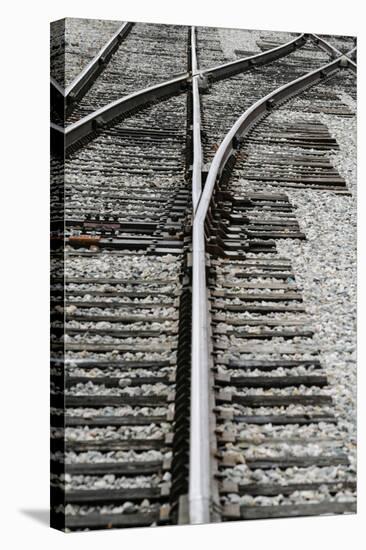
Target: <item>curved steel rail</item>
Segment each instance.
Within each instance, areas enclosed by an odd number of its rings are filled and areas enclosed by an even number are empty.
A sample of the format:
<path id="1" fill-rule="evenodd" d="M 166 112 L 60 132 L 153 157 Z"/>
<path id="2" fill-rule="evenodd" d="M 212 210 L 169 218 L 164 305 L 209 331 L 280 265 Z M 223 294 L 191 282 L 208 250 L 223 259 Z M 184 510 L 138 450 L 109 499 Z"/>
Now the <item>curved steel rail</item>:
<path id="1" fill-rule="evenodd" d="M 99 51 L 87 65 L 64 90 L 54 79 L 51 78 L 51 97 L 55 97 L 57 102 L 57 107 L 60 103 L 62 97 L 62 103 L 67 110 L 86 93 L 111 57 L 121 42 L 129 33 L 134 23 L 124 22 L 115 33 Z"/>
<path id="2" fill-rule="evenodd" d="M 205 234 L 205 221 L 216 182 L 220 176 L 228 160 L 239 143 L 242 136 L 249 131 L 255 122 L 278 102 L 287 99 L 299 91 L 318 82 L 324 78 L 337 72 L 345 63 L 343 57 L 333 61 L 314 71 L 280 87 L 255 103 L 237 120 L 222 142 L 213 159 L 195 216 L 193 226 L 192 324 L 192 380 L 195 384 L 191 397 L 191 412 L 195 414 L 194 421 L 191 425 L 191 451 L 190 474 L 193 486 L 190 498 L 190 514 L 195 523 L 204 523 L 209 521 L 211 501 L 210 488 L 210 450 L 209 443 L 210 435 L 209 412 L 209 370 L 210 366 L 208 308 L 206 277 Z"/>
<path id="3" fill-rule="evenodd" d="M 267 51 L 237 60 L 223 64 L 200 71 L 200 74 L 204 76 L 209 77 L 215 80 L 227 77 L 249 69 L 253 67 L 265 64 L 285 56 L 304 45 L 307 41 L 308 35 L 303 33 L 290 41 L 284 44 Z"/>
<path id="4" fill-rule="evenodd" d="M 257 118 L 275 106 L 276 102 L 287 99 L 291 96 L 307 86 L 312 85 L 331 75 L 336 72 L 341 68 L 346 67 L 350 68 L 349 60 L 343 56 L 295 80 L 280 87 L 252 105 L 236 122 L 226 135 L 215 155 L 211 165 L 205 188 L 202 194 L 198 209 L 197 214 L 206 214 L 209 202 L 214 186 L 217 177 L 221 175 L 223 169 L 228 159 L 231 155 L 241 137 L 248 131 Z"/>
<path id="5" fill-rule="evenodd" d="M 214 79 L 224 78 L 246 70 L 256 65 L 263 65 L 290 53 L 304 44 L 307 38 L 305 34 L 302 34 L 285 44 L 259 54 L 205 70 L 199 71 L 197 65 L 192 66 L 192 74 L 186 73 L 164 82 L 139 91 L 108 104 L 64 129 L 56 125 L 52 129 L 53 134 L 59 134 L 64 133 L 66 149 L 95 131 L 96 127 L 101 126 L 106 123 L 136 107 L 141 107 L 155 100 L 183 91 L 191 77 L 197 76 L 197 83 L 194 87 L 199 87 L 200 79 L 204 79 L 210 76 Z M 61 135 L 53 135 L 54 142 L 63 139 Z M 192 40 L 196 41 L 194 36 Z"/>

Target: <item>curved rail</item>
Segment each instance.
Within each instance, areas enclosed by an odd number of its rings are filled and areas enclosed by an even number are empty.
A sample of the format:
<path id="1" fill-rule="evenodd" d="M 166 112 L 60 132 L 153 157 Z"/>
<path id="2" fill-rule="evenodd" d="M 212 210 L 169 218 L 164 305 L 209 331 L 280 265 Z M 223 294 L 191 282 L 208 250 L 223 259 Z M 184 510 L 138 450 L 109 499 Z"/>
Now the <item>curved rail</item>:
<path id="1" fill-rule="evenodd" d="M 52 133 L 65 133 L 65 146 L 68 148 L 94 132 L 98 124 L 102 125 L 125 113 L 134 108 L 143 106 L 153 101 L 183 91 L 191 76 L 189 72 L 167 81 L 150 87 L 121 98 L 99 109 L 64 129 L 56 125 L 51 129 Z M 262 65 L 285 56 L 303 45 L 307 38 L 304 33 L 287 43 L 266 52 L 201 71 L 198 70 L 197 63 L 192 67 L 192 79 L 197 75 L 197 82 L 193 88 L 198 88 L 201 81 L 209 76 L 213 79 L 224 78 L 248 69 L 256 65 Z M 62 136 L 53 136 L 54 141 L 59 141 Z M 195 46 L 195 33 L 191 33 Z"/>
<path id="2" fill-rule="evenodd" d="M 308 37 L 309 36 L 303 33 L 285 44 L 281 45 L 262 53 L 256 54 L 252 56 L 243 58 L 214 67 L 200 71 L 200 74 L 213 79 L 216 80 L 230 76 L 249 69 L 253 67 L 265 64 L 289 54 L 306 43 Z"/>
<path id="3" fill-rule="evenodd" d="M 118 117 L 137 107 L 139 107 L 156 100 L 184 90 L 189 76 L 188 72 L 185 74 L 168 81 L 152 86 L 128 95 L 109 104 L 97 110 L 78 121 L 70 125 L 65 128 L 55 125 L 51 128 L 51 132 L 59 134 L 55 139 L 61 139 L 61 133 L 65 140 L 66 150 L 94 132 L 97 128 L 102 127 Z"/>
<path id="4" fill-rule="evenodd" d="M 305 87 L 316 83 L 336 72 L 343 67 L 349 67 L 349 60 L 343 56 L 295 80 L 280 87 L 255 103 L 239 118 L 227 134 L 221 144 L 215 155 L 211 165 L 205 188 L 202 195 L 197 213 L 198 217 L 206 214 L 209 203 L 216 179 L 221 173 L 225 165 L 243 134 L 247 132 L 258 117 L 263 115 L 267 111 L 273 108 L 277 102 L 287 99 L 292 95 Z"/>
<path id="5" fill-rule="evenodd" d="M 80 100 L 83 95 L 87 92 L 97 77 L 102 71 L 109 60 L 121 42 L 129 33 L 134 23 L 124 22 L 115 33 L 80 73 L 75 78 L 64 90 L 54 79 L 51 79 L 51 97 L 57 97 L 57 107 L 60 103 L 60 95 L 61 93 L 64 106 L 66 110 L 70 110 L 75 101 Z"/>
<path id="6" fill-rule="evenodd" d="M 209 446 L 210 434 L 209 409 L 209 371 L 210 365 L 208 307 L 206 276 L 205 237 L 205 221 L 216 182 L 229 159 L 243 135 L 248 132 L 255 122 L 278 102 L 287 99 L 300 90 L 318 82 L 324 78 L 337 72 L 344 62 L 342 57 L 289 83 L 282 86 L 255 103 L 239 118 L 225 137 L 215 155 L 196 212 L 193 225 L 193 260 L 192 293 L 192 377 L 195 385 L 191 395 L 191 413 L 195 415 L 195 421 L 191 426 L 191 451 L 190 474 L 192 481 L 196 484 L 190 496 L 190 513 L 195 523 L 203 523 L 209 521 L 211 499 L 210 490 L 210 450 Z"/>

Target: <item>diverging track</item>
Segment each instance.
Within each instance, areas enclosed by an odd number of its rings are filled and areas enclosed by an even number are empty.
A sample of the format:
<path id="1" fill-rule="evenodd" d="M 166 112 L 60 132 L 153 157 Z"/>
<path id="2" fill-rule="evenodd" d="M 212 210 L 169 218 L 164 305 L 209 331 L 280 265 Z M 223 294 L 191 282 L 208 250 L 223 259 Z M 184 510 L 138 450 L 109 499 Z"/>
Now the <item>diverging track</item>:
<path id="1" fill-rule="evenodd" d="M 232 58 L 233 45 L 220 50 L 220 35 L 202 29 L 112 22 L 110 37 L 82 59 L 88 65 L 78 74 L 70 70 L 67 89 L 57 82 L 58 44 L 53 47 L 57 60 L 51 85 L 54 116 L 51 127 L 52 159 L 51 204 L 52 210 L 51 421 L 52 525 L 72 530 L 347 512 L 354 510 L 355 476 L 333 406 L 332 393 L 314 338 L 315 332 L 289 259 L 277 255 L 277 239 L 307 239 L 285 189 L 313 189 L 349 196 L 346 180 L 331 163 L 338 144 L 319 116 L 353 117 L 353 111 L 340 100 L 340 93 L 354 96 L 354 54 L 344 56 L 320 37 L 311 35 L 283 36 L 280 45 L 274 32 L 243 39 Z M 221 63 L 201 70 L 199 59 Z M 206 41 L 214 50 L 208 54 L 203 49 Z M 339 93 L 332 91 L 336 81 Z"/>
<path id="2" fill-rule="evenodd" d="M 211 475 L 201 479 L 201 509 L 197 508 L 197 485 L 191 487 L 192 521 L 248 519 L 351 512 L 355 510 L 355 476 L 346 451 L 347 443 L 332 412 L 332 398 L 328 379 L 322 370 L 319 351 L 313 341 L 314 334 L 290 262 L 276 253 L 276 240 L 282 238 L 305 239 L 284 189 L 312 188 L 344 193 L 348 192 L 344 180 L 333 167 L 326 153 L 339 147 L 325 126 L 315 119 L 313 113 L 333 113 L 339 116 L 353 116 L 332 89 L 344 77 L 344 91 L 352 87 L 347 69 L 354 66 L 345 57 L 337 59 L 273 91 L 258 101 L 239 118 L 225 137 L 212 161 L 203 192 L 195 216 L 193 230 L 193 256 L 192 371 L 200 382 L 198 410 L 206 402 L 206 414 L 200 410 L 202 425 L 196 431 L 210 433 L 210 447 L 197 450 L 197 457 L 191 459 L 191 471 L 210 471 Z M 214 391 L 215 408 L 207 406 Z M 193 401 L 191 423 L 194 431 L 195 414 Z M 336 466 L 336 475 L 328 473 Z M 207 399 L 202 397 L 207 388 Z M 196 443 L 192 433 L 192 446 Z"/>

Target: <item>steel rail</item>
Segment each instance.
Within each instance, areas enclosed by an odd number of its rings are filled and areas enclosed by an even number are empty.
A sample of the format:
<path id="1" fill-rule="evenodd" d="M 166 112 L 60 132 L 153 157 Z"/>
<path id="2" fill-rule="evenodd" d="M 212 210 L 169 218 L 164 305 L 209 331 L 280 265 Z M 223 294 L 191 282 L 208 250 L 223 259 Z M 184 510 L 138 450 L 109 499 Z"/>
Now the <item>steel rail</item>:
<path id="1" fill-rule="evenodd" d="M 122 40 L 125 38 L 132 28 L 133 23 L 128 22 L 124 22 L 110 39 L 100 50 L 96 55 L 70 84 L 65 88 L 65 96 L 71 100 L 79 98 L 80 94 L 84 94 L 86 90 L 100 69 L 110 58 Z"/>
<path id="2" fill-rule="evenodd" d="M 97 110 L 78 121 L 70 125 L 65 128 L 55 125 L 51 128 L 51 132 L 64 135 L 65 140 L 65 147 L 67 149 L 76 144 L 82 139 L 87 137 L 97 129 L 111 122 L 116 118 L 136 108 L 151 102 L 184 90 L 189 76 L 188 72 L 185 74 L 159 84 L 135 92 L 117 100 Z M 61 139 L 60 135 L 54 139 Z"/>
<path id="3" fill-rule="evenodd" d="M 285 56 L 304 45 L 307 41 L 308 35 L 304 33 L 282 45 L 276 47 L 270 50 L 237 60 L 199 71 L 199 74 L 214 79 L 221 79 L 244 71 L 256 66 L 262 65 Z"/>
<path id="4" fill-rule="evenodd" d="M 347 57 L 348 66 L 352 73 L 357 74 L 357 63 L 356 63 L 351 59 Z"/>
<path id="5" fill-rule="evenodd" d="M 321 81 L 324 78 L 336 72 L 341 68 L 345 67 L 349 67 L 349 60 L 343 56 L 295 80 L 280 87 L 258 101 L 254 104 L 238 119 L 230 130 L 226 135 L 215 155 L 212 162 L 206 183 L 197 212 L 202 218 L 202 212 L 206 214 L 208 206 L 217 176 L 220 176 L 225 165 L 243 134 L 248 131 L 257 118 L 274 107 L 277 102 L 286 99 L 303 88 Z"/>
<path id="6" fill-rule="evenodd" d="M 354 74 L 358 73 L 357 72 L 357 64 L 354 60 L 355 55 L 357 50 L 357 47 L 354 47 L 354 48 L 345 54 L 348 60 L 350 67 L 349 67 Z"/>
<path id="7" fill-rule="evenodd" d="M 192 341 L 192 364 L 196 367 L 191 369 L 191 400 L 190 421 L 189 496 L 189 517 L 191 525 L 210 522 L 210 485 L 211 481 L 210 468 L 209 415 L 209 381 L 207 369 L 196 368 L 200 363 L 200 354 L 193 358 L 199 346 L 198 342 Z M 191 67 L 193 76 L 192 81 L 193 109 L 193 155 L 192 178 L 192 207 L 194 216 L 202 191 L 202 154 L 199 86 L 200 73 L 198 75 L 196 32 L 196 28 L 191 27 Z M 193 281 L 192 285 L 194 289 L 198 283 Z M 202 343 L 207 342 L 207 334 Z M 193 293 L 192 300 L 197 299 Z M 205 391 L 201 391 L 204 386 Z"/>
<path id="8" fill-rule="evenodd" d="M 350 59 L 354 61 L 355 56 L 357 51 L 357 46 L 356 46 L 353 48 L 348 52 L 347 52 L 346 56 L 350 58 Z"/>
<path id="9" fill-rule="evenodd" d="M 280 87 L 259 100 L 240 116 L 223 140 L 213 159 L 194 219 L 193 228 L 192 308 L 192 382 L 191 405 L 192 420 L 191 429 L 191 449 L 190 478 L 192 486 L 192 492 L 190 496 L 191 521 L 195 523 L 204 523 L 210 520 L 211 499 L 209 478 L 210 474 L 210 452 L 209 441 L 210 435 L 209 412 L 209 374 L 210 362 L 208 308 L 208 298 L 206 278 L 205 220 L 216 183 L 230 157 L 240 141 L 241 137 L 250 130 L 254 123 L 278 102 L 287 99 L 297 92 L 320 81 L 324 78 L 337 72 L 342 66 L 343 56 L 291 82 Z"/>
<path id="10" fill-rule="evenodd" d="M 358 67 L 352 58 L 352 57 L 357 49 L 357 47 L 355 47 L 347 53 L 343 53 L 334 46 L 324 39 L 315 34 L 311 34 L 316 44 L 324 50 L 331 54 L 333 57 L 340 56 L 344 56 L 348 58 L 351 64 L 351 67 Z"/>
<path id="11" fill-rule="evenodd" d="M 196 29 L 193 25 L 191 28 L 191 68 L 193 76 L 192 81 L 193 111 L 193 153 L 192 176 L 192 204 L 193 216 L 198 204 L 202 189 L 202 154 L 201 131 L 200 101 L 199 90 L 199 83 L 200 75 L 196 75 L 198 69 L 197 52 Z"/>
<path id="12" fill-rule="evenodd" d="M 343 56 L 344 54 L 334 46 L 330 43 L 316 34 L 313 33 L 309 36 L 313 37 L 315 44 L 328 53 L 334 58 L 337 56 Z"/>
<path id="13" fill-rule="evenodd" d="M 86 116 L 75 123 L 71 124 L 64 129 L 59 126 L 55 126 L 52 130 L 52 132 L 65 132 L 65 146 L 68 148 L 89 135 L 94 132 L 99 121 L 101 126 L 106 123 L 136 107 L 140 107 L 156 99 L 159 99 L 172 94 L 181 92 L 191 77 L 191 73 L 186 73 L 175 78 L 142 90 L 138 91 L 114 101 Z M 215 78 L 223 78 L 251 68 L 254 65 L 262 65 L 286 55 L 305 43 L 307 36 L 303 34 L 283 45 L 276 47 L 269 51 L 202 71 L 198 71 L 197 63 L 192 68 L 192 75 L 199 77 L 196 84 L 200 84 L 200 79 L 206 78 L 210 74 Z M 60 141 L 60 136 L 53 139 Z"/>
<path id="14" fill-rule="evenodd" d="M 197 81 L 198 89 L 200 81 L 210 76 L 214 79 L 224 78 L 248 69 L 256 65 L 262 65 L 285 56 L 303 45 L 307 39 L 307 35 L 302 34 L 285 44 L 259 54 L 201 71 L 198 70 L 197 63 L 192 68 L 192 73 L 187 73 L 148 88 L 140 90 L 106 105 L 74 123 L 64 129 L 56 125 L 50 130 L 54 133 L 64 133 L 66 149 L 93 133 L 97 127 L 110 122 L 115 118 L 137 107 L 141 107 L 155 100 L 183 91 L 189 80 L 195 76 L 199 77 Z M 53 135 L 53 142 L 60 142 L 61 136 Z"/>
<path id="15" fill-rule="evenodd" d="M 81 99 L 90 88 L 96 78 L 102 71 L 109 60 L 121 42 L 129 33 L 134 23 L 124 22 L 114 34 L 79 74 L 74 79 L 64 90 L 54 79 L 51 79 L 51 96 L 55 96 L 59 99 L 59 94 L 62 93 L 65 110 L 69 110 L 75 102 Z"/>

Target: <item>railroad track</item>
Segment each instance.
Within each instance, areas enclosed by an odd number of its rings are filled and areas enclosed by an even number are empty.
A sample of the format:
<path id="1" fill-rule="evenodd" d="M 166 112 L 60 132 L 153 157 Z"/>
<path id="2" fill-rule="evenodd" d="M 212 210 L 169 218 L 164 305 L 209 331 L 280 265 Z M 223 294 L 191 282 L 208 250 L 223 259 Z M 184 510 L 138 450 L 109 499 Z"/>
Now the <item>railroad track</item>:
<path id="1" fill-rule="evenodd" d="M 101 27 L 91 23 L 97 47 L 69 65 L 87 64 L 85 69 L 58 82 L 62 34 L 59 21 L 52 46 L 55 60 L 51 84 L 52 115 L 51 206 L 51 423 L 52 525 L 58 528 L 76 530 L 353 512 L 355 478 L 333 408 L 331 387 L 314 340 L 315 331 L 290 261 L 276 252 L 283 239 L 307 239 L 288 194 L 297 190 L 312 189 L 349 196 L 345 179 L 332 164 L 330 156 L 339 146 L 320 116 L 351 117 L 355 114 L 332 89 L 335 81 L 342 93 L 354 96 L 354 52 L 345 57 L 338 43 L 330 44 L 318 35 L 280 35 L 271 32 L 232 38 L 223 50 L 219 30 L 110 22 L 111 35 L 103 44 Z"/>

